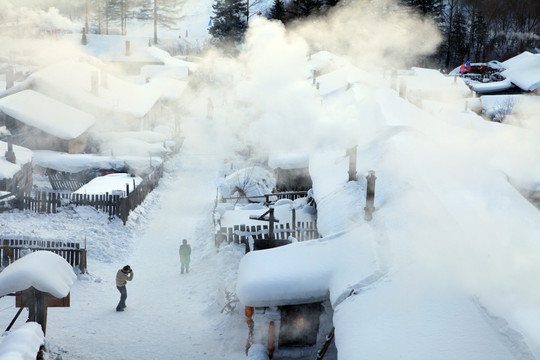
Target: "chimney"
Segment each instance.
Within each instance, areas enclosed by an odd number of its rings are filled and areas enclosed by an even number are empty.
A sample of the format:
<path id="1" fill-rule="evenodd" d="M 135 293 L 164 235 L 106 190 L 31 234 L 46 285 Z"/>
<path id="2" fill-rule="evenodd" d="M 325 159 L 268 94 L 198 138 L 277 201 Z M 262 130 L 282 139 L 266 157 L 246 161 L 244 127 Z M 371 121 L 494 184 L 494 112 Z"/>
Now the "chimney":
<path id="1" fill-rule="evenodd" d="M 98 96 L 99 94 L 98 74 L 98 72 L 97 71 L 93 71 L 91 75 L 91 91 L 93 95 Z"/>
<path id="2" fill-rule="evenodd" d="M 16 163 L 16 158 L 15 154 L 13 150 L 12 137 L 13 136 L 9 135 L 7 136 L 8 144 L 8 149 L 5 153 L 5 156 L 6 160 L 14 164 Z"/>
<path id="3" fill-rule="evenodd" d="M 349 181 L 356 181 L 357 179 L 356 171 L 357 155 L 357 146 L 355 146 L 347 150 L 347 154 L 349 157 Z"/>
<path id="4" fill-rule="evenodd" d="M 125 42 L 125 56 L 129 56 L 131 55 L 130 48 L 130 42 L 131 41 L 127 40 Z"/>
<path id="5" fill-rule="evenodd" d="M 14 86 L 14 75 L 13 68 L 10 64 L 10 66 L 8 66 L 6 74 L 6 90 L 9 89 Z"/>

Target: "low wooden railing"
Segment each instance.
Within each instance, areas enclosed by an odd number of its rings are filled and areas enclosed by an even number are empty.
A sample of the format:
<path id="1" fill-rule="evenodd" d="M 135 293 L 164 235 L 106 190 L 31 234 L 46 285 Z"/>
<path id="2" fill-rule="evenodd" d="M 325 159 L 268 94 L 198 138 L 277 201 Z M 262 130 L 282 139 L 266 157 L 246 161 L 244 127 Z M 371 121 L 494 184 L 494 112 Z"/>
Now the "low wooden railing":
<path id="1" fill-rule="evenodd" d="M 0 268 L 4 268 L 25 255 L 29 252 L 41 250 L 45 250 L 53 252 L 61 256 L 74 268 L 78 268 L 81 273 L 85 273 L 87 268 L 86 248 L 80 248 L 80 243 L 75 243 L 49 240 L 31 239 L 22 239 L 15 237 L 0 237 Z"/>

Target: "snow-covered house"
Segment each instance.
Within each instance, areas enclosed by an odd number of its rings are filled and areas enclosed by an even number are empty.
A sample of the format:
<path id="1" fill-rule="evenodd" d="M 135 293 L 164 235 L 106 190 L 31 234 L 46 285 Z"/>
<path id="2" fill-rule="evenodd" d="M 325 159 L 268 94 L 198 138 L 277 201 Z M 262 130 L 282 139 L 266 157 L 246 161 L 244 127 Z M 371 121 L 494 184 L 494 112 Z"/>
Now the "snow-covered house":
<path id="1" fill-rule="evenodd" d="M 35 150 L 53 150 L 71 153 L 79 153 L 84 152 L 87 142 L 88 131 L 95 123 L 95 118 L 91 115 L 33 90 L 25 90 L 0 99 L 0 109 L 2 121 L 13 136 L 13 143 Z M 31 108 L 28 104 L 32 104 Z"/>
<path id="2" fill-rule="evenodd" d="M 46 67 L 30 75 L 33 89 L 44 94 L 57 99 L 91 114 L 96 117 L 96 130 L 118 131 L 151 129 L 160 123 L 160 108 L 159 104 L 160 92 L 149 84 L 135 84 L 116 77 L 106 71 L 105 67 L 99 64 L 95 65 L 85 62 L 65 60 Z"/>
<path id="3" fill-rule="evenodd" d="M 503 62 L 495 61 L 491 61 L 487 63 L 475 63 L 471 64 L 471 70 L 463 75 L 468 86 L 474 91 L 479 94 L 485 95 L 489 94 L 494 95 L 527 93 L 536 93 L 540 88 L 540 54 L 536 54 L 526 51 Z M 450 71 L 450 75 L 456 76 L 460 75 L 460 66 Z"/>

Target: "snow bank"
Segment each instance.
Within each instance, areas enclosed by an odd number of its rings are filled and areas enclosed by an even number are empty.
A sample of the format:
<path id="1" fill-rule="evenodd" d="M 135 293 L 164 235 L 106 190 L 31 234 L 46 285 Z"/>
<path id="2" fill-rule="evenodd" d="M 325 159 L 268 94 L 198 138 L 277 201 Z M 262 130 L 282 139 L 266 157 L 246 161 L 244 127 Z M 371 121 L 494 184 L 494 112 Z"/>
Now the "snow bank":
<path id="1" fill-rule="evenodd" d="M 221 192 L 221 196 L 225 198 L 229 197 L 238 196 L 243 193 L 247 197 L 254 201 L 262 202 L 266 201 L 264 197 L 258 197 L 266 194 L 270 194 L 275 187 L 276 182 L 272 174 L 267 170 L 258 166 L 253 166 L 247 168 L 241 169 L 226 177 L 219 186 Z"/>
<path id="2" fill-rule="evenodd" d="M 49 97 L 32 90 L 25 90 L 0 99 L 0 110 L 11 117 L 20 121 L 29 126 L 34 127 L 59 138 L 66 140 L 72 140 L 78 137 L 90 128 L 97 121 L 93 116 Z M 32 104 L 31 108 L 28 104 Z"/>
<path id="3" fill-rule="evenodd" d="M 35 360 L 40 347 L 44 342 L 44 335 L 41 327 L 38 323 L 32 322 L 27 322 L 19 328 L 0 337 L 0 359 L 5 360 Z"/>
<path id="4" fill-rule="evenodd" d="M 57 298 L 62 298 L 68 295 L 70 289 L 76 278 L 73 268 L 60 256 L 52 252 L 46 251 L 37 251 L 28 254 L 9 265 L 0 274 L 0 297 L 12 293 L 25 290 L 32 287 L 40 291 L 49 293 Z"/>

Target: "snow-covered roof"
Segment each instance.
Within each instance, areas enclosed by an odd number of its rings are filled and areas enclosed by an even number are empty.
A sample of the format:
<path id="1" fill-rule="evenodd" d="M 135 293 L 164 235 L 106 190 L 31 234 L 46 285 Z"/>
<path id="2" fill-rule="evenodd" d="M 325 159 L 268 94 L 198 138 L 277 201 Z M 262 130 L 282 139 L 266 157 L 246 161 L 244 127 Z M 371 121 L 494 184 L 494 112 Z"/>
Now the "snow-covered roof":
<path id="1" fill-rule="evenodd" d="M 535 91 L 540 89 L 540 54 L 533 54 L 526 51 L 502 63 L 506 70 L 500 73 L 517 86 L 526 91 Z"/>
<path id="2" fill-rule="evenodd" d="M 6 360 L 34 360 L 39 351 L 40 347 L 44 342 L 44 335 L 41 327 L 42 326 L 35 322 L 27 322 L 20 327 L 0 337 L 0 358 Z"/>
<path id="3" fill-rule="evenodd" d="M 14 164 L 6 160 L 4 155 L 8 148 L 8 143 L 6 142 L 0 141 L 0 180 L 12 178 L 15 174 L 21 170 L 22 165 L 31 162 L 33 158 L 33 152 L 30 150 L 21 146 L 13 145 L 13 150 L 15 154 L 16 159 L 16 163 Z"/>
<path id="4" fill-rule="evenodd" d="M 119 170 L 127 167 L 137 173 L 143 172 L 150 167 L 157 167 L 164 161 L 159 157 L 152 157 L 150 160 L 147 155 L 143 156 L 104 156 L 93 154 L 71 154 L 46 150 L 35 150 L 34 155 L 33 164 L 41 167 L 64 172 L 75 173 L 86 170 L 101 169 L 112 169 Z"/>
<path id="5" fill-rule="evenodd" d="M 76 276 L 70 264 L 62 257 L 50 251 L 35 251 L 24 256 L 6 267 L 0 274 L 0 296 L 4 296 L 11 293 L 28 289 L 32 287 L 40 291 L 49 293 L 57 298 L 62 298 L 68 295 L 71 287 L 75 280 Z"/>
<path id="6" fill-rule="evenodd" d="M 99 80 L 100 84 L 97 96 L 92 93 L 92 74 L 101 74 L 100 69 L 88 63 L 68 60 L 53 64 L 38 71 L 31 75 L 34 88 L 43 93 L 55 97 L 60 97 L 72 105 L 95 111 L 100 111 L 104 113 L 114 113 L 127 114 L 139 118 L 145 116 L 159 99 L 161 93 L 149 84 L 139 85 L 122 80 L 108 73 L 107 87 Z"/>
<path id="7" fill-rule="evenodd" d="M 0 99 L 0 110 L 11 117 L 27 125 L 41 130 L 44 132 L 64 140 L 71 140 L 75 139 L 84 133 L 95 123 L 96 119 L 91 115 L 61 102 L 32 90 L 25 90 Z"/>
<path id="8" fill-rule="evenodd" d="M 347 60 L 340 57 L 339 56 L 327 51 L 320 51 L 310 55 L 308 59 L 309 67 L 309 71 L 330 71 L 341 67 L 350 64 Z"/>
<path id="9" fill-rule="evenodd" d="M 271 168 L 275 169 L 279 168 L 284 169 L 298 169 L 307 168 L 309 165 L 309 153 L 283 153 L 271 152 L 268 158 L 268 164 Z"/>
<path id="10" fill-rule="evenodd" d="M 131 192 L 136 186 L 137 186 L 142 182 L 142 178 L 125 173 L 115 173 L 94 178 L 88 183 L 79 188 L 75 193 L 79 194 L 94 195 L 104 195 L 107 193 L 111 194 L 116 191 L 122 193 L 125 197 L 126 185 L 128 185 Z"/>
<path id="11" fill-rule="evenodd" d="M 154 46 L 147 49 L 147 51 L 160 60 L 166 67 L 171 68 L 185 69 L 192 72 L 197 71 L 198 65 L 192 62 L 180 59 L 173 57 L 167 52 L 157 47 Z"/>
<path id="12" fill-rule="evenodd" d="M 480 94 L 487 94 L 491 93 L 498 92 L 510 89 L 513 85 L 509 78 L 500 81 L 486 82 L 481 82 L 473 80 L 469 80 L 467 83 L 474 91 Z"/>
<path id="13" fill-rule="evenodd" d="M 161 65 L 146 65 L 141 68 L 141 75 L 145 78 L 161 77 L 179 80 L 186 79 L 188 76 L 189 71 L 189 66 Z"/>
<path id="14" fill-rule="evenodd" d="M 86 46 L 81 44 L 82 34 L 71 34 L 66 36 L 76 42 L 82 52 L 97 58 L 103 61 L 124 62 L 158 63 L 162 63 L 159 57 L 154 56 L 153 52 L 147 50 L 152 48 L 148 46 L 148 38 L 131 36 L 119 35 L 86 34 L 87 42 Z M 130 54 L 126 56 L 126 41 L 129 41 L 129 46 Z"/>
<path id="15" fill-rule="evenodd" d="M 187 86 L 187 81 L 182 81 L 176 80 L 171 78 L 158 76 L 150 79 L 149 83 L 153 85 L 161 92 L 161 98 L 165 100 L 177 100 L 181 99 L 185 89 Z"/>

